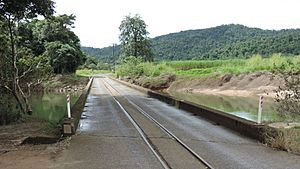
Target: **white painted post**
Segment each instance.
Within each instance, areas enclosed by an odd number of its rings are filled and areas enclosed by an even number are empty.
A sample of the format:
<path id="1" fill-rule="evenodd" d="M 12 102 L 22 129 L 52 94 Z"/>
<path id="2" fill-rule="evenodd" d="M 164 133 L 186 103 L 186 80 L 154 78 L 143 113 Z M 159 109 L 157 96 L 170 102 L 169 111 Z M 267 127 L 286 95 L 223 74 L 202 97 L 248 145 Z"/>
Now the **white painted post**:
<path id="1" fill-rule="evenodd" d="M 258 118 L 257 123 L 260 124 L 261 124 L 262 118 L 262 110 L 263 100 L 263 96 L 260 96 L 259 99 L 258 114 Z"/>
<path id="2" fill-rule="evenodd" d="M 71 118 L 71 111 L 70 100 L 70 96 L 68 93 L 67 98 L 67 108 L 68 114 L 68 118 Z"/>

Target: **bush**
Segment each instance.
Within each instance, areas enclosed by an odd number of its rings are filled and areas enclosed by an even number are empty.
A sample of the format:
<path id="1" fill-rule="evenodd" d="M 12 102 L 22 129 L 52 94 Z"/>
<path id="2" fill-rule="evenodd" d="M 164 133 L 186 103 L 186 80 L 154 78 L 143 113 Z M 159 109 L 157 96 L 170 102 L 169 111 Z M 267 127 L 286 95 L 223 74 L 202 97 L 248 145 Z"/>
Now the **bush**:
<path id="1" fill-rule="evenodd" d="M 286 119 L 290 119 L 291 121 L 295 120 L 295 116 L 296 116 L 300 115 L 300 73 L 299 66 L 291 62 L 289 62 L 288 66 L 289 68 L 284 70 L 280 69 L 279 70 L 280 75 L 281 75 L 284 82 L 277 90 L 276 101 L 279 103 L 278 110 L 283 116 L 290 117 Z"/>
<path id="2" fill-rule="evenodd" d="M 281 56 L 281 54 L 273 54 L 269 60 L 270 60 L 269 64 L 271 64 L 273 70 L 274 69 L 279 68 L 284 66 L 286 63 L 286 59 Z"/>
<path id="3" fill-rule="evenodd" d="M 21 115 L 20 111 L 16 105 L 15 100 L 14 102 L 13 96 L 10 95 L 4 91 L 0 89 L 0 125 L 4 125 L 8 124 L 17 120 L 21 117 Z"/>
<path id="4" fill-rule="evenodd" d="M 265 133 L 265 140 L 267 144 L 271 147 L 290 152 L 298 153 L 299 155 L 300 151 L 300 131 L 299 127 L 294 127 L 292 128 L 278 128 L 277 131 L 271 130 L 267 130 Z"/>
<path id="5" fill-rule="evenodd" d="M 116 71 L 117 77 L 123 77 L 127 76 L 132 77 L 139 76 L 143 74 L 143 69 L 141 64 L 143 61 L 143 59 L 139 57 L 138 57 L 131 56 L 127 57 L 122 60 L 121 59 L 121 64 L 117 66 Z"/>
<path id="6" fill-rule="evenodd" d="M 255 55 L 253 56 L 249 59 L 247 60 L 246 65 L 247 66 L 249 70 L 253 71 L 264 70 L 264 66 L 267 66 L 264 63 L 261 55 Z"/>
<path id="7" fill-rule="evenodd" d="M 171 73 L 175 71 L 170 67 L 165 64 L 167 63 L 159 63 L 159 64 L 151 62 L 142 62 L 144 61 L 140 58 L 137 58 L 132 56 L 127 58 L 123 61 L 122 61 L 120 65 L 117 66 L 116 72 L 118 77 L 123 77 L 127 76 L 132 77 L 142 76 L 151 77 L 155 77 L 165 73 Z"/>
<path id="8" fill-rule="evenodd" d="M 159 63 L 159 64 L 147 62 L 141 64 L 143 68 L 143 75 L 147 76 L 148 77 L 156 77 L 162 75 L 160 74 L 170 73 L 174 73 L 174 71 L 171 67 L 167 66 L 165 62 Z"/>

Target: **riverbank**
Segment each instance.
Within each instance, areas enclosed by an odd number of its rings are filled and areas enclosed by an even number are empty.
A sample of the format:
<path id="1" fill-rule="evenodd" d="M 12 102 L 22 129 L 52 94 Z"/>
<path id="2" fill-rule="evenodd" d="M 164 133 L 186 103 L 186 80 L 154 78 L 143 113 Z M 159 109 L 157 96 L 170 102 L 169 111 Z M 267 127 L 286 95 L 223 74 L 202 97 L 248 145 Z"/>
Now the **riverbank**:
<path id="1" fill-rule="evenodd" d="M 172 92 L 195 93 L 200 93 L 212 95 L 219 95 L 234 96 L 247 97 L 252 96 L 261 95 L 274 98 L 276 95 L 276 90 L 278 90 L 278 87 L 283 84 L 283 80 L 280 76 L 267 71 L 258 71 L 260 72 L 237 74 L 239 75 L 230 74 L 215 76 L 200 77 L 198 78 L 179 77 L 173 82 L 170 85 L 166 90 Z"/>
<path id="2" fill-rule="evenodd" d="M 44 91 L 59 92 L 69 92 L 80 91 L 84 90 L 85 87 L 89 80 L 89 77 L 85 76 L 81 76 L 76 74 L 72 74 L 64 75 L 58 74 L 60 75 L 55 75 L 51 77 L 46 81 L 42 84 Z"/>
<path id="3" fill-rule="evenodd" d="M 120 78 L 121 80 L 147 88 L 154 90 L 163 90 L 167 92 L 193 93 L 196 94 L 220 95 L 231 96 L 247 97 L 252 96 L 261 95 L 274 98 L 279 86 L 283 84 L 283 79 L 279 75 L 266 71 L 259 71 L 253 73 L 231 74 L 222 75 L 206 76 L 194 77 L 183 75 L 165 74 L 155 77 L 146 77 L 142 76 L 136 77 L 126 77 Z"/>
<path id="4" fill-rule="evenodd" d="M 214 95 L 219 96 L 221 95 L 240 98 L 239 97 L 251 98 L 250 97 L 257 98 L 258 95 L 262 95 L 270 98 L 268 99 L 274 99 L 276 96 L 276 91 L 280 86 L 284 84 L 284 80 L 282 78 L 279 74 L 274 74 L 268 71 L 256 71 L 258 72 L 236 74 L 232 74 L 209 76 L 202 76 L 196 77 L 186 76 L 177 76 L 173 81 L 169 81 L 158 88 L 166 92 L 171 92 L 180 93 L 184 95 L 195 94 L 199 94 Z M 282 150 L 284 150 L 298 154 L 300 153 L 300 148 L 299 150 L 300 142 L 299 140 L 300 136 L 299 123 L 290 123 L 288 120 L 287 122 L 275 123 L 271 123 L 272 127 L 276 128 L 279 133 L 275 138 L 272 136 L 265 136 L 268 138 L 267 143 L 270 147 L 276 148 Z M 140 78 L 125 78 L 121 79 L 144 87 L 148 87 L 141 85 L 140 79 L 148 79 L 139 77 Z M 157 85 L 157 81 L 151 81 L 149 86 Z M 257 100 L 255 100 L 255 105 L 257 104 Z M 153 82 L 155 84 L 150 84 Z M 165 84 L 170 84 L 166 86 Z M 257 107 L 255 106 L 255 107 L 257 111 Z M 158 79 L 160 78 L 156 77 Z"/>
<path id="5" fill-rule="evenodd" d="M 53 164 L 53 160 L 57 155 L 61 151 L 67 147 L 70 139 L 60 140 L 62 127 L 60 123 L 55 122 L 51 122 L 34 114 L 44 114 L 41 112 L 34 112 L 32 116 L 26 115 L 22 115 L 21 119 L 17 120 L 17 121 L 4 126 L 0 126 L 0 168 L 18 169 L 21 168 L 27 169 L 35 168 L 40 169 Z M 42 84 L 44 86 L 34 91 L 41 93 L 46 92 L 48 95 L 42 94 L 38 97 L 42 101 L 49 102 L 51 109 L 56 110 L 58 114 L 64 114 L 61 109 L 56 106 L 54 96 L 49 96 L 49 93 L 63 92 L 74 93 L 82 92 L 88 82 L 89 78 L 75 75 L 57 75 L 52 77 L 46 82 Z M 45 109 L 40 103 L 32 106 L 39 106 L 35 111 L 47 111 L 52 118 L 54 118 L 54 112 L 50 113 L 50 109 Z M 57 104 L 65 106 L 65 96 L 63 100 L 57 99 L 55 100 L 62 100 Z"/>
<path id="6" fill-rule="evenodd" d="M 42 144 L 43 142 L 46 143 L 46 141 L 57 140 L 60 138 L 60 126 L 55 125 L 43 120 L 37 118 L 25 116 L 20 121 L 4 126 L 0 126 L 0 164 L 1 168 L 10 169 L 20 169 L 18 168 L 27 169 L 35 168 L 38 169 L 46 167 L 44 166 L 49 166 L 49 164 L 53 163 L 52 159 L 61 151 L 68 146 L 69 139 L 64 140 L 64 141 L 52 144 Z M 46 140 L 40 140 L 37 138 L 50 138 Z M 41 144 L 37 144 L 38 141 Z"/>

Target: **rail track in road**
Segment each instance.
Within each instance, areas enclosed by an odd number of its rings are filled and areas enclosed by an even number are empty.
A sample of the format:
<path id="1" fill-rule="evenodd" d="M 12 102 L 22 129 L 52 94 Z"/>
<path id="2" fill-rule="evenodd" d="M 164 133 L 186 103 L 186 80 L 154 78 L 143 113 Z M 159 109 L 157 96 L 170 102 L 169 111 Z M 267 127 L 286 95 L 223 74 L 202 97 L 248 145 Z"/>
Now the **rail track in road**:
<path id="1" fill-rule="evenodd" d="M 211 165 L 191 148 L 187 145 L 179 138 L 140 107 L 136 104 L 123 95 L 106 80 L 106 78 L 102 78 L 103 83 L 106 88 L 119 106 L 128 118 L 138 132 L 146 144 L 153 153 L 158 160 L 165 169 L 180 168 L 181 162 L 184 167 L 185 168 L 201 168 L 214 169 Z M 160 143 L 164 141 L 164 144 Z"/>

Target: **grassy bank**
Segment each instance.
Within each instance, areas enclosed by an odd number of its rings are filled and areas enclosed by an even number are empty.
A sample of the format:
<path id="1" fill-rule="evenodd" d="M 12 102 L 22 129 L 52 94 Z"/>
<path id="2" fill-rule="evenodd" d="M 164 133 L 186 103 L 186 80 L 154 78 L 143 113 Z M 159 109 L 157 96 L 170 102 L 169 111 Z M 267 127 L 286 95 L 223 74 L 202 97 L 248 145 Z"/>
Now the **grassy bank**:
<path id="1" fill-rule="evenodd" d="M 111 71 L 105 70 L 100 70 L 84 69 L 79 69 L 81 70 L 77 70 L 76 73 L 77 76 L 89 77 L 95 75 L 100 74 L 104 74 L 111 73 Z"/>
<path id="2" fill-rule="evenodd" d="M 148 88 L 156 90 L 167 88 L 176 91 L 191 92 L 198 89 L 198 91 L 208 89 L 224 91 L 227 90 L 236 94 L 237 90 L 241 90 L 242 95 L 248 94 L 243 91 L 255 94 L 267 93 L 267 95 L 274 93 L 274 88 L 284 84 L 280 76 L 286 74 L 283 72 L 296 72 L 300 71 L 300 56 L 283 56 L 279 54 L 275 54 L 266 58 L 256 54 L 248 59 L 213 60 L 205 60 L 197 61 L 193 60 L 187 61 L 169 61 L 149 63 L 145 63 L 141 62 L 137 59 L 131 58 L 132 62 L 126 62 L 118 66 L 116 70 L 117 77 L 123 77 L 123 79 L 135 84 Z M 298 153 L 300 152 L 300 131 L 298 126 L 293 128 L 286 128 L 278 129 L 281 131 L 279 137 L 270 137 L 268 144 L 272 147 Z M 293 74 L 290 79 L 296 79 Z M 296 122 L 295 117 L 292 121 Z"/>
<path id="3" fill-rule="evenodd" d="M 191 76 L 195 77 L 202 76 L 209 76 L 229 74 L 233 74 L 250 73 L 258 71 L 274 71 L 279 69 L 284 70 L 295 69 L 300 70 L 300 56 L 291 57 L 283 56 L 279 54 L 275 54 L 267 58 L 263 58 L 259 55 L 255 55 L 248 59 L 240 59 L 218 60 L 203 60 L 197 61 L 193 60 L 187 61 L 166 61 L 155 63 L 144 63 L 140 62 L 128 63 L 122 65 L 117 68 L 117 75 L 122 77 L 126 76 L 133 77 L 139 76 L 152 77 L 160 76 L 160 75 L 168 73 L 175 74 L 181 76 Z"/>
<path id="4" fill-rule="evenodd" d="M 286 70 L 291 69 L 293 65 L 296 65 L 295 69 L 300 70 L 300 56 L 292 57 L 284 57 L 278 54 L 274 54 L 269 58 L 263 58 L 259 55 L 256 55 L 248 59 L 242 59 L 220 60 L 214 60 L 192 61 L 179 61 L 165 62 L 166 65 L 174 69 L 177 75 L 200 76 L 225 75 L 223 74 L 234 74 L 249 73 L 259 71 L 274 71 L 279 69 Z"/>

